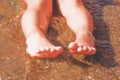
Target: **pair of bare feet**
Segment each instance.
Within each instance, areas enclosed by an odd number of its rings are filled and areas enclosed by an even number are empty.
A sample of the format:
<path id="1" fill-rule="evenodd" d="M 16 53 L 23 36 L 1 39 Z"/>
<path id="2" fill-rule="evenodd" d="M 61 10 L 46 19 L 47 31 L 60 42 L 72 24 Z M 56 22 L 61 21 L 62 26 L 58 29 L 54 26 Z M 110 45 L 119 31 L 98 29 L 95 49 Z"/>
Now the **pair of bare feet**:
<path id="1" fill-rule="evenodd" d="M 31 57 L 40 58 L 54 58 L 56 57 L 64 51 L 62 47 L 63 46 L 55 46 L 47 39 L 45 35 L 48 28 L 49 20 L 50 17 L 52 12 L 52 0 L 25 0 L 25 1 L 27 4 L 27 9 L 23 15 L 22 20 L 22 26 L 24 34 L 25 34 L 27 47 L 26 51 L 28 52 Z M 92 35 L 93 29 L 93 25 L 92 18 L 90 14 L 86 9 L 83 4 L 81 0 L 80 1 L 76 0 L 58 0 L 59 8 L 61 12 L 61 13 L 65 18 L 69 27 L 71 28 L 76 35 L 76 40 L 68 45 L 69 51 L 75 54 L 92 55 L 96 53 L 95 44 L 94 45 L 95 41 L 93 34 Z"/>

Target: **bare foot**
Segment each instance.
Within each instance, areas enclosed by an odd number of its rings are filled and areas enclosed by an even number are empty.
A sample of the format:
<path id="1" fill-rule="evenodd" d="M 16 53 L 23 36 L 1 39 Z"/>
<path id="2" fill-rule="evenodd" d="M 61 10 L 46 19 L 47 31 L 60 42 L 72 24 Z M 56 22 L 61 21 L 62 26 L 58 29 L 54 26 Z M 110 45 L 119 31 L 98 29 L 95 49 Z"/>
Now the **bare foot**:
<path id="1" fill-rule="evenodd" d="M 95 43 L 95 39 L 91 32 L 87 31 L 82 31 L 77 34 L 75 42 L 71 42 L 68 47 L 69 47 L 70 52 L 74 53 L 75 54 L 81 54 L 88 55 L 92 55 L 96 53 Z"/>
<path id="2" fill-rule="evenodd" d="M 27 42 L 27 49 L 26 50 L 28 54 L 32 57 L 39 58 L 54 58 L 58 56 L 59 54 L 63 52 L 63 48 L 60 46 L 57 47 L 51 44 L 47 38 L 46 40 L 46 38 L 43 34 L 43 36 L 38 32 L 37 31 L 33 33 L 27 38 L 26 44 Z"/>

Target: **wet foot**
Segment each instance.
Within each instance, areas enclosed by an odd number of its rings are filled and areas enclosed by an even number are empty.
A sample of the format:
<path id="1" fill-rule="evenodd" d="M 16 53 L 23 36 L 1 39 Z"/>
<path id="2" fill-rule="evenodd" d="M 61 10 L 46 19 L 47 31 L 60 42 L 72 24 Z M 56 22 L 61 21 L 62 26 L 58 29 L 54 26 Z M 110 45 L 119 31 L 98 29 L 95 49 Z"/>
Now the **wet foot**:
<path id="1" fill-rule="evenodd" d="M 59 54 L 63 52 L 63 48 L 61 46 L 57 46 L 57 47 L 51 44 L 48 39 L 45 39 L 47 38 L 43 35 L 39 35 L 41 34 L 39 32 L 35 32 L 33 33 L 28 37 L 26 42 L 27 44 L 27 49 L 26 50 L 28 54 L 32 57 L 37 58 L 54 58 L 58 56 Z"/>
<path id="2" fill-rule="evenodd" d="M 95 39 L 91 32 L 87 31 L 82 31 L 77 34 L 75 42 L 71 42 L 68 46 L 69 49 L 71 53 L 78 54 L 91 55 L 95 54 L 96 52 L 95 43 Z"/>

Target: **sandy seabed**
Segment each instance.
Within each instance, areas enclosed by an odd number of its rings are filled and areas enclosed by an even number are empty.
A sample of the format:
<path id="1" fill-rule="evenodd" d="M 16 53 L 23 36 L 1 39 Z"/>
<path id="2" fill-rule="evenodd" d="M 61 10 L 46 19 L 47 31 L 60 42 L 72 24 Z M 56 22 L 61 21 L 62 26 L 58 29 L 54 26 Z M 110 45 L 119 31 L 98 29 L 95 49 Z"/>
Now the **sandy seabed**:
<path id="1" fill-rule="evenodd" d="M 96 38 L 96 45 L 97 51 L 96 55 L 84 57 L 80 55 L 74 56 L 76 55 L 70 55 L 72 54 L 68 51 L 67 46 L 69 42 L 74 40 L 75 38 L 74 34 L 71 31 L 67 26 L 66 23 L 65 19 L 57 13 L 56 4 L 54 4 L 54 14 L 52 18 L 51 19 L 48 32 L 48 37 L 52 43 L 56 45 L 60 45 L 64 46 L 65 50 L 65 52 L 55 59 L 33 59 L 28 55 L 26 54 L 25 49 L 26 48 L 24 35 L 23 35 L 20 23 L 21 17 L 26 7 L 26 4 L 21 0 L 0 0 L 0 80 L 120 80 L 120 27 L 120 0 L 84 0 L 84 2 L 86 6 L 89 10 L 93 16 L 95 27 L 94 34 Z"/>

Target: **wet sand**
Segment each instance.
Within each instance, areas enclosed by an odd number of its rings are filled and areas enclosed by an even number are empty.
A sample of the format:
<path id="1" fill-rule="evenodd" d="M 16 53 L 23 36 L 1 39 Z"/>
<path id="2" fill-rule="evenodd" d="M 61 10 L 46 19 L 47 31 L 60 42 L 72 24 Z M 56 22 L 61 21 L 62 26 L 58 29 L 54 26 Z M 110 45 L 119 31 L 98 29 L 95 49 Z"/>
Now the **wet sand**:
<path id="1" fill-rule="evenodd" d="M 84 2 L 86 6 L 89 10 L 93 16 L 95 27 L 94 34 L 96 38 L 96 45 L 97 51 L 96 55 L 92 56 L 81 57 L 81 55 L 77 55 L 77 56 L 73 55 L 68 51 L 67 46 L 69 42 L 74 40 L 75 38 L 74 34 L 71 31 L 68 27 L 64 18 L 57 13 L 56 5 L 54 3 L 54 14 L 52 18 L 51 19 L 48 32 L 48 37 L 52 43 L 56 45 L 60 45 L 64 46 L 65 52 L 55 59 L 34 59 L 27 55 L 25 49 L 26 48 L 24 35 L 23 35 L 20 22 L 22 14 L 26 8 L 26 4 L 21 0 L 0 0 L 0 80 L 120 80 L 120 27 L 120 0 L 84 0 Z"/>

